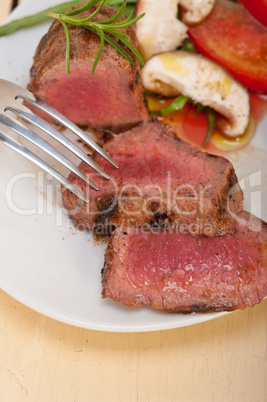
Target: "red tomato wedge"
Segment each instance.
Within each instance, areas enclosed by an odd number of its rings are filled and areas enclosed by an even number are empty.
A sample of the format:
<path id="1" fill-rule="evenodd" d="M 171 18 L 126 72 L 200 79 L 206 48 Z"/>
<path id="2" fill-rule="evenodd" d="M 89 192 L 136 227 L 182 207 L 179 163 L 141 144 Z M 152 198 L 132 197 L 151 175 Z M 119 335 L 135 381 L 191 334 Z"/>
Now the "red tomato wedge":
<path id="1" fill-rule="evenodd" d="M 219 0 L 216 3 L 212 12 L 203 22 L 198 25 L 191 27 L 188 32 L 191 40 L 199 52 L 208 57 L 214 60 L 223 66 L 238 80 L 249 89 L 261 93 L 267 93 L 267 29 L 263 26 L 255 21 L 247 12 L 241 4 L 237 4 L 226 0 Z"/>
<path id="2" fill-rule="evenodd" d="M 240 0 L 240 1 L 250 13 L 251 15 L 264 25 L 267 26 L 267 0 Z"/>

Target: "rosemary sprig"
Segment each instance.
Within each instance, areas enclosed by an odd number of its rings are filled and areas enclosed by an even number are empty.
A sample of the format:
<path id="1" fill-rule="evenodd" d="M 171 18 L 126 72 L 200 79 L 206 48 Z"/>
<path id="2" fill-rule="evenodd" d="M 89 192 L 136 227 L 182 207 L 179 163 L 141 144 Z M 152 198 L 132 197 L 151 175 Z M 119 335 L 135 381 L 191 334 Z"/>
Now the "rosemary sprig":
<path id="1" fill-rule="evenodd" d="M 46 15 L 47 12 L 59 13 L 63 13 L 65 10 L 81 3 L 81 0 L 71 0 L 73 1 L 68 1 L 60 4 L 56 6 L 48 8 L 39 12 L 13 21 L 0 27 L 0 37 L 8 35 L 22 28 L 33 26 L 49 18 Z M 134 11 L 136 2 L 136 0 L 128 0 L 124 13 L 127 15 Z M 119 7 L 123 0 L 107 0 L 107 4 L 113 7 Z"/>
<path id="2" fill-rule="evenodd" d="M 82 6 L 70 12 L 57 14 L 52 12 L 47 12 L 46 15 L 60 21 L 63 26 L 66 38 L 66 64 L 65 69 L 67 74 L 69 74 L 70 62 L 70 36 L 69 29 L 67 24 L 83 27 L 89 30 L 100 37 L 100 45 L 93 65 L 92 74 L 93 76 L 97 65 L 97 64 L 101 56 L 104 44 L 105 41 L 115 48 L 115 49 L 133 65 L 134 63 L 133 59 L 129 56 L 118 42 L 117 42 L 105 33 L 110 34 L 118 39 L 122 43 L 130 49 L 140 62 L 143 67 L 144 64 L 142 58 L 136 48 L 131 44 L 128 36 L 119 30 L 133 24 L 145 15 L 143 14 L 132 19 L 131 20 L 132 13 L 125 19 L 121 22 L 117 22 L 122 15 L 126 6 L 127 0 L 123 0 L 118 11 L 114 16 L 102 21 L 91 21 L 97 15 L 105 4 L 107 0 L 103 0 L 99 3 L 99 0 L 90 0 Z M 95 6 L 98 2 L 99 4 L 96 10 L 84 19 L 75 16 Z"/>

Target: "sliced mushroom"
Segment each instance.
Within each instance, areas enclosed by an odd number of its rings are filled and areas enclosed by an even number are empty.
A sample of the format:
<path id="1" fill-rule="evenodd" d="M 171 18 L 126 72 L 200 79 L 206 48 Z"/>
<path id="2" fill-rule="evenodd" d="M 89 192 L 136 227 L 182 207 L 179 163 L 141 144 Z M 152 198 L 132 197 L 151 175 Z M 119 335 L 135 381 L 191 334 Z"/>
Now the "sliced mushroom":
<path id="1" fill-rule="evenodd" d="M 227 121 L 223 119 L 220 123 L 220 127 L 228 136 L 235 137 L 242 135 L 245 131 L 249 123 L 250 109 L 249 96 L 247 90 L 239 83 L 222 67 L 204 56 L 183 51 L 173 51 L 159 54 L 152 57 L 146 64 L 142 71 L 142 80 L 143 86 L 148 90 L 166 96 L 175 96 L 182 94 L 205 106 L 209 106 L 226 117 Z"/>
<path id="2" fill-rule="evenodd" d="M 138 0 L 136 7 L 136 14 L 139 15 L 145 12 L 145 16 L 136 23 L 136 34 L 139 45 L 139 50 L 144 60 L 146 60 L 153 55 L 160 52 L 172 50 L 177 48 L 187 36 L 187 26 L 177 19 L 178 7 L 179 0 Z"/>
<path id="3" fill-rule="evenodd" d="M 186 10 L 185 14 L 183 16 L 183 22 L 186 24 L 191 25 L 199 23 L 209 15 L 213 8 L 215 3 L 215 0 L 180 0 L 179 2 Z"/>
<path id="4" fill-rule="evenodd" d="M 187 37 L 187 32 L 188 28 L 185 24 L 195 24 L 202 21 L 211 11 L 216 0 L 137 0 L 136 11 L 137 16 L 145 12 L 145 16 L 136 23 L 136 34 L 139 44 L 139 50 L 144 60 L 148 60 L 152 55 L 167 51 L 174 50 L 181 45 L 183 40 Z M 183 22 L 179 21 L 177 17 L 179 4 L 180 4 L 187 9 L 183 17 L 184 24 Z"/>

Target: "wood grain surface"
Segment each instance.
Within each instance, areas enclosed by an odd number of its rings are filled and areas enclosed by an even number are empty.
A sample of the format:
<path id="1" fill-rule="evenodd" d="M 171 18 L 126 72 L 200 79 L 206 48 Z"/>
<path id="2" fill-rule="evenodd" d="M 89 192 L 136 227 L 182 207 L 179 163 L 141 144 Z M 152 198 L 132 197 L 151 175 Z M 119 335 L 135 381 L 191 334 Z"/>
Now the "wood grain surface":
<path id="1" fill-rule="evenodd" d="M 24 306 L 3 292 L 0 292 L 0 402 L 52 402 L 56 401 L 69 402 L 101 401 L 110 402 L 177 402 L 210 402 L 267 402 L 267 300 L 256 306 L 205 323 L 177 329 L 145 333 L 109 333 L 87 330 L 70 326 L 50 319 Z M 8 15 L 12 0 L 1 0 L 0 13 L 0 23 Z"/>

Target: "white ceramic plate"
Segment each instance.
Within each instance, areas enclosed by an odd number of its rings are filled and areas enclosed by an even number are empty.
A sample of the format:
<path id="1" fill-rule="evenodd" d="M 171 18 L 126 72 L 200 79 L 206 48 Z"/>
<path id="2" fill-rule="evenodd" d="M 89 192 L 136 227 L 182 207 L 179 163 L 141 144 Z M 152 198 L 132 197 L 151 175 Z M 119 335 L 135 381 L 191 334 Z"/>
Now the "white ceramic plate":
<path id="1" fill-rule="evenodd" d="M 2 229 L 0 235 L 0 287 L 14 298 L 35 310 L 57 320 L 77 326 L 92 329 L 108 331 L 131 332 L 149 331 L 179 327 L 206 321 L 227 313 L 197 314 L 184 315 L 162 313 L 146 307 L 140 308 L 129 308 L 107 299 L 101 299 L 101 270 L 104 259 L 104 246 L 95 243 L 90 233 L 78 233 L 72 226 L 65 211 L 60 206 L 60 196 L 57 184 L 29 162 L 0 143 L 0 193 L 0 219 Z M 246 209 L 265 219 L 266 213 L 260 205 L 267 205 L 265 187 L 267 182 L 263 167 L 266 156 L 267 144 L 264 134 L 267 127 L 267 119 L 259 125 L 253 144 L 231 157 L 245 191 Z M 10 36 L 0 38 L 0 77 L 10 80 L 23 86 L 27 86 L 33 53 L 41 37 L 48 28 L 48 24 L 44 23 L 33 28 L 18 31 Z M 21 17 L 46 8 L 62 1 L 60 0 L 29 0 L 16 9 L 9 20 Z"/>

